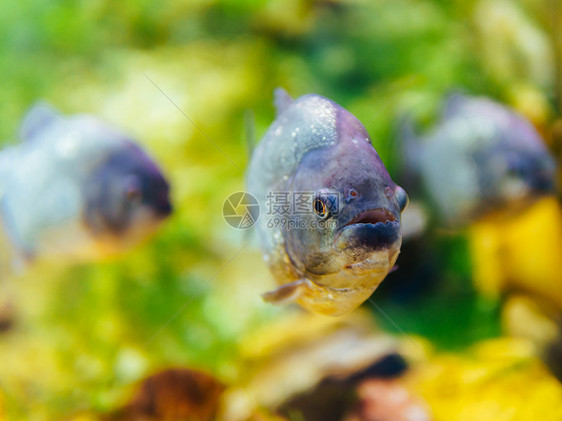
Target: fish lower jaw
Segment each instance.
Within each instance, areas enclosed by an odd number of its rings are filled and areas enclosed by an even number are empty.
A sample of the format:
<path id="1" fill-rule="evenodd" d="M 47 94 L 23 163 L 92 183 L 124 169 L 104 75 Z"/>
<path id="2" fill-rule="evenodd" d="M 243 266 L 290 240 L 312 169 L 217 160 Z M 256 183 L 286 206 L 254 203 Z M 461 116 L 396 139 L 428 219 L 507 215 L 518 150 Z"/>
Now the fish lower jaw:
<path id="1" fill-rule="evenodd" d="M 319 285 L 309 280 L 306 290 L 303 295 L 296 300 L 302 307 L 312 312 L 330 316 L 340 316 L 353 310 L 360 306 L 362 303 L 366 301 L 379 284 L 366 286 L 360 285 L 355 285 L 349 288 L 337 288 L 330 286 Z"/>
<path id="2" fill-rule="evenodd" d="M 385 256 L 380 256 L 372 261 L 358 262 L 352 266 L 347 266 L 339 271 L 334 273 L 324 275 L 320 277 L 314 277 L 306 276 L 307 281 L 316 287 L 321 288 L 336 295 L 346 294 L 353 290 L 355 294 L 363 290 L 372 292 L 384 279 L 394 264 L 395 259 L 387 255 Z"/>
<path id="3" fill-rule="evenodd" d="M 386 250 L 375 251 L 371 256 L 364 260 L 351 264 L 347 265 L 342 269 L 354 276 L 362 274 L 384 274 L 384 277 L 392 268 L 397 258 L 400 246 L 396 247 L 398 248 L 393 247 Z"/>
<path id="4" fill-rule="evenodd" d="M 386 273 L 391 269 L 388 263 L 388 259 L 382 263 L 379 259 L 374 258 L 374 259 L 369 258 L 369 259 L 349 265 L 345 266 L 342 270 L 348 272 L 352 272 L 349 274 L 354 276 L 358 273 Z"/>

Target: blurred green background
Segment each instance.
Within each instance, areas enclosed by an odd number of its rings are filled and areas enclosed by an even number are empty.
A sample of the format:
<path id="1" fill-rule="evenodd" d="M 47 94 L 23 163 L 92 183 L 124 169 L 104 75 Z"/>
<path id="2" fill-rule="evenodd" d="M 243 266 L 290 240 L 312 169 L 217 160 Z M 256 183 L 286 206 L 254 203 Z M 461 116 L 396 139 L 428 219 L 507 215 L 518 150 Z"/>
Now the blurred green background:
<path id="1" fill-rule="evenodd" d="M 24 278 L 7 283 L 3 292 L 15 304 L 15 328 L 0 336 L 0 385 L 4 409 L 13 418 L 54 419 L 86 409 L 106 412 L 118 403 L 126 386 L 157 368 L 178 364 L 206 368 L 228 382 L 238 378 L 237 347 L 245 334 L 280 316 L 282 310 L 262 303 L 259 295 L 274 284 L 254 243 L 237 254 L 244 243 L 243 235 L 225 224 L 221 212 L 223 201 L 231 193 L 243 189 L 247 152 L 244 137 L 244 111 L 253 110 L 259 137 L 273 120 L 272 91 L 280 85 L 294 96 L 312 92 L 324 95 L 343 105 L 365 123 L 377 150 L 394 175 L 398 167 L 394 135 L 397 114 L 413 106 L 422 120 L 429 121 L 442 96 L 455 88 L 490 96 L 517 108 L 541 129 L 557 116 L 555 35 L 551 25 L 555 2 L 524 0 L 405 0 L 387 1 L 305 0 L 61 1 L 0 2 L 0 138 L 6 145 L 17 141 L 17 127 L 26 109 L 37 99 L 46 99 L 66 113 L 92 112 L 129 131 L 157 159 L 170 179 L 176 212 L 150 243 L 138 248 L 121 260 L 65 268 L 60 265 L 40 265 Z M 471 266 L 463 237 L 439 239 L 446 288 L 436 288 L 412 300 L 398 301 L 381 295 L 379 303 L 404 331 L 424 335 L 442 349 L 457 349 L 499 333 L 498 303 L 478 297 L 470 285 Z M 373 309 L 373 313 L 388 330 L 400 332 Z"/>

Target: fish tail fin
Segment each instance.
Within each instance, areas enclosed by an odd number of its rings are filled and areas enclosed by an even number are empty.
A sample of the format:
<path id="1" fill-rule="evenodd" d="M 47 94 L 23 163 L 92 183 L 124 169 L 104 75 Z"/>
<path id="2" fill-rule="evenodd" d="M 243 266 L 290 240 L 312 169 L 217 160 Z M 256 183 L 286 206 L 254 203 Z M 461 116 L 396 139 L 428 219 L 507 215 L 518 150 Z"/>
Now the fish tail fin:
<path id="1" fill-rule="evenodd" d="M 276 117 L 283 113 L 285 109 L 289 107 L 293 101 L 293 99 L 284 88 L 279 87 L 274 90 L 274 102 L 276 110 Z"/>

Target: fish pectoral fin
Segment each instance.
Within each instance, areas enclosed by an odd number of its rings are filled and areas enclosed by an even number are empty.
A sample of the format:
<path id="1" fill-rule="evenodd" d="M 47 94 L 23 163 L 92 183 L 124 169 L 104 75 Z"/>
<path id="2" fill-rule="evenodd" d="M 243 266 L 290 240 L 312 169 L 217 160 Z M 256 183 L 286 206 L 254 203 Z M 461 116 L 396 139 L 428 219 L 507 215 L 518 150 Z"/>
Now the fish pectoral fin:
<path id="1" fill-rule="evenodd" d="M 306 280 L 300 279 L 299 280 L 283 285 L 272 291 L 262 294 L 262 299 L 266 302 L 278 305 L 289 304 L 287 303 L 293 302 L 299 298 L 302 293 L 304 288 L 306 288 Z"/>

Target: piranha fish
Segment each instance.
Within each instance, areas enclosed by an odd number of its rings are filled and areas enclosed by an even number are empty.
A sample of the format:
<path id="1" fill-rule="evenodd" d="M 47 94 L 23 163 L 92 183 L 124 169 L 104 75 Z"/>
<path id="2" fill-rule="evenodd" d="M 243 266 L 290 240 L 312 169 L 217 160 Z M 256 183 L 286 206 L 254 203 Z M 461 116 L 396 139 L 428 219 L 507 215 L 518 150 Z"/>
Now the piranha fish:
<path id="1" fill-rule="evenodd" d="M 82 114 L 65 117 L 44 102 L 31 108 L 23 121 L 19 132 L 22 142 L 0 152 L 0 222 L 8 243 L 19 262 L 24 263 L 39 257 L 56 257 L 81 261 L 89 261 L 118 253 L 136 244 L 154 231 L 171 212 L 168 183 L 155 163 L 131 138 L 93 116 Z"/>
<path id="2" fill-rule="evenodd" d="M 409 178 L 418 181 L 443 225 L 458 228 L 491 215 L 507 215 L 522 210 L 537 198 L 555 191 L 556 167 L 554 161 L 537 131 L 522 117 L 507 107 L 486 98 L 466 96 L 459 94 L 449 96 L 439 122 L 425 135 L 419 137 L 410 121 L 403 125 L 402 139 L 406 172 Z"/>
<path id="3" fill-rule="evenodd" d="M 260 205 L 261 214 L 257 226 L 264 258 L 280 288 L 263 295 L 266 301 L 274 303 L 296 302 L 310 311 L 330 315 L 340 315 L 356 308 L 368 298 L 394 266 L 401 247 L 401 229 L 400 216 L 409 201 L 406 192 L 394 183 L 372 144 L 366 130 L 356 117 L 331 100 L 315 94 L 306 95 L 294 100 L 282 89 L 275 91 L 277 116 L 254 152 L 249 166 L 248 187 Z"/>

